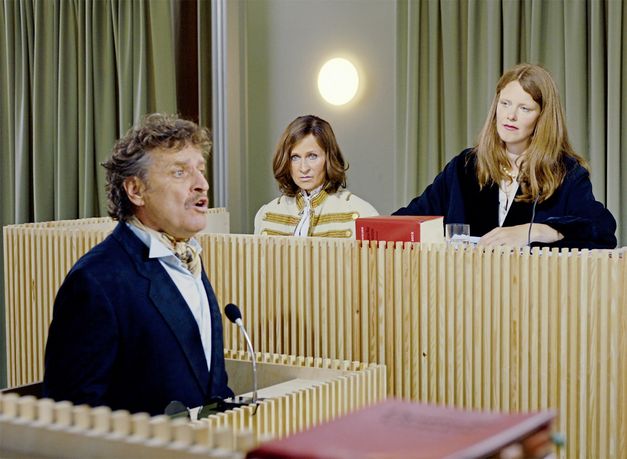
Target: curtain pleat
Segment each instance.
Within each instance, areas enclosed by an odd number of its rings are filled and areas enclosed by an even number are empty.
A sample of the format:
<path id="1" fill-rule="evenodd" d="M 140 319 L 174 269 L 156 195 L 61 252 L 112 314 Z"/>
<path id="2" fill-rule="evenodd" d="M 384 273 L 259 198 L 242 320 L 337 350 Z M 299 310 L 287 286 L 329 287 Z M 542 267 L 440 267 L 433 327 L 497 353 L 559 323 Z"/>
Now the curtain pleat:
<path id="1" fill-rule="evenodd" d="M 174 49 L 173 0 L 0 0 L 0 105 L 2 116 L 0 120 L 0 222 L 2 226 L 15 223 L 78 218 L 106 215 L 105 171 L 99 164 L 107 158 L 115 141 L 146 113 L 158 111 L 176 114 L 176 63 Z M 0 384 L 4 383 L 4 342 L 0 339 Z M 2 273 L 0 273 L 0 291 L 4 290 Z M 0 323 L 5 315 L 0 310 Z"/>
<path id="2" fill-rule="evenodd" d="M 153 111 L 176 112 L 176 84 L 172 9 L 170 1 L 147 1 L 23 0 L 0 2 L 0 18 L 2 22 L 2 129 L 2 224 L 105 215 L 104 171 L 100 164 L 108 156 L 114 141 L 145 113 Z"/>
<path id="3" fill-rule="evenodd" d="M 607 94 L 606 130 L 607 136 L 605 162 L 605 169 L 606 201 L 608 206 L 619 217 L 622 224 L 622 236 L 623 244 L 627 244 L 627 187 L 624 183 L 627 179 L 627 13 L 627 7 L 624 2 L 608 2 L 607 7 Z"/>
<path id="4" fill-rule="evenodd" d="M 465 147 L 474 145 L 488 110 L 498 78 L 507 69 L 520 62 L 539 63 L 550 71 L 559 87 L 565 109 L 570 138 L 575 150 L 590 161 L 595 197 L 606 204 L 617 220 L 619 245 L 627 245 L 627 91 L 627 7 L 620 1 L 520 0 L 489 0 L 467 1 L 432 0 L 415 2 L 399 2 L 399 98 L 398 113 L 402 129 L 414 132 L 399 133 L 398 169 L 397 196 L 405 197 L 399 206 L 421 193 L 448 161 Z"/>
<path id="5" fill-rule="evenodd" d="M 55 146 L 54 155 L 54 164 L 51 170 L 58 193 L 51 194 L 54 201 L 53 213 L 60 219 L 69 219 L 79 214 L 78 195 L 79 168 L 71 165 L 79 165 L 79 137 L 81 122 L 78 96 L 81 92 L 79 84 L 81 80 L 80 76 L 75 69 L 79 69 L 80 38 L 79 31 L 80 27 L 79 18 L 81 13 L 80 8 L 82 1 L 64 1 L 59 4 L 59 28 L 58 37 L 55 41 L 58 51 L 58 84 L 56 90 L 55 116 L 49 120 L 54 123 L 55 131 L 50 143 Z"/>
<path id="6" fill-rule="evenodd" d="M 212 117 L 212 76 L 211 29 L 208 25 L 212 24 L 211 11 L 211 3 L 201 0 L 198 3 L 197 31 L 198 59 L 198 114 L 199 124 L 203 126 L 213 126 Z M 207 166 L 207 175 L 211 188 L 213 188 L 213 161 L 209 160 Z M 209 200 L 209 206 L 214 207 L 214 194 L 210 191 Z"/>

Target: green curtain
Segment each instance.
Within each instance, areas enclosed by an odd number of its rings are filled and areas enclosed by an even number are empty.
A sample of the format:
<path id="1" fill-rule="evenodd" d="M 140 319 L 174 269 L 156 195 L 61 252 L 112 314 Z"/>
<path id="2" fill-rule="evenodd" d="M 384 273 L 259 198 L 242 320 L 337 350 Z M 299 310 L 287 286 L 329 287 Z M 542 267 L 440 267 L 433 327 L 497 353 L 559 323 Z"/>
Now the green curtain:
<path id="1" fill-rule="evenodd" d="M 561 91 L 571 140 L 577 152 L 589 160 L 594 193 L 611 210 L 618 223 L 617 237 L 620 245 L 627 245 L 627 93 L 627 4 L 619 0 L 458 0 L 408 0 L 398 2 L 399 60 L 399 119 L 401 123 L 398 141 L 400 162 L 397 192 L 407 200 L 419 194 L 453 156 L 474 143 L 487 113 L 497 81 L 504 70 L 520 62 L 540 63 L 552 73 Z"/>
<path id="2" fill-rule="evenodd" d="M 145 113 L 154 111 L 177 112 L 174 44 L 173 1 L 119 0 L 0 0 L 0 129 L 1 225 L 106 215 L 106 197 L 104 191 L 104 170 L 99 164 L 108 156 L 115 140 Z M 5 338 L 0 342 L 0 384 L 5 384 Z M 0 319 L 4 324 L 4 306 Z"/>

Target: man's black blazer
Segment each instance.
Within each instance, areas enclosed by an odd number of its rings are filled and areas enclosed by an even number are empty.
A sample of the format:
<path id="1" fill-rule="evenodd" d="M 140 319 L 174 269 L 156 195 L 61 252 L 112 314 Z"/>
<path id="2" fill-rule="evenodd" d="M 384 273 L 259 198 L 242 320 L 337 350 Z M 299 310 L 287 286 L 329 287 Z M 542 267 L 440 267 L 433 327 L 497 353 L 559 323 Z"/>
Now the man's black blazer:
<path id="1" fill-rule="evenodd" d="M 184 299 L 158 259 L 149 259 L 147 246 L 135 236 L 125 223 L 119 223 L 112 234 L 82 257 L 69 272 L 56 296 L 45 354 L 44 396 L 59 400 L 68 400 L 76 404 L 86 403 L 92 406 L 105 405 L 115 409 L 162 414 L 168 403 L 176 399 L 189 407 L 199 406 L 213 397 L 231 396 L 224 364 L 222 321 L 216 297 L 203 269 L 202 278 L 209 299 L 212 329 L 212 346 L 211 367 L 208 371 L 197 323 Z"/>

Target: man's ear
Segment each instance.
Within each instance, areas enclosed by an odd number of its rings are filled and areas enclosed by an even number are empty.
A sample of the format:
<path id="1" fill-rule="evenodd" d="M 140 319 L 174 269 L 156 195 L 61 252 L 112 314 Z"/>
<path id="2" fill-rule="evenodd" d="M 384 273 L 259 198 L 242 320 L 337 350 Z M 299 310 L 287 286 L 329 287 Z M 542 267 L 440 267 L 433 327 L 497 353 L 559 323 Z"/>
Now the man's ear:
<path id="1" fill-rule="evenodd" d="M 143 195 L 146 189 L 146 185 L 139 177 L 133 176 L 134 177 L 129 177 L 124 180 L 123 185 L 127 195 L 132 204 L 139 207 L 144 205 Z"/>

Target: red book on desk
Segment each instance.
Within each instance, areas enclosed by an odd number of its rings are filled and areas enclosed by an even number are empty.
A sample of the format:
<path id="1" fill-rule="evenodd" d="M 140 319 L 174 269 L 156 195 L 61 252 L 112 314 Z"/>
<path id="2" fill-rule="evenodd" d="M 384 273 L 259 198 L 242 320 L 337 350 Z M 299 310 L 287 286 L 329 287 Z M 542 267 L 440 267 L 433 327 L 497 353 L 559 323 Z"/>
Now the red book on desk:
<path id="1" fill-rule="evenodd" d="M 357 240 L 395 241 L 407 242 L 440 243 L 444 243 L 443 217 L 439 216 L 379 216 L 377 217 L 370 217 L 358 218 L 355 220 L 356 228 L 356 236 Z"/>
<path id="2" fill-rule="evenodd" d="M 283 439 L 265 443 L 248 453 L 247 459 L 285 458 L 316 459 L 346 459 L 387 458 L 430 459 L 435 458 L 462 459 L 486 457 L 541 430 L 549 427 L 554 416 L 551 411 L 520 414 L 506 414 L 494 412 L 467 411 L 439 406 L 406 402 L 392 399 L 354 412 L 308 430 Z"/>

